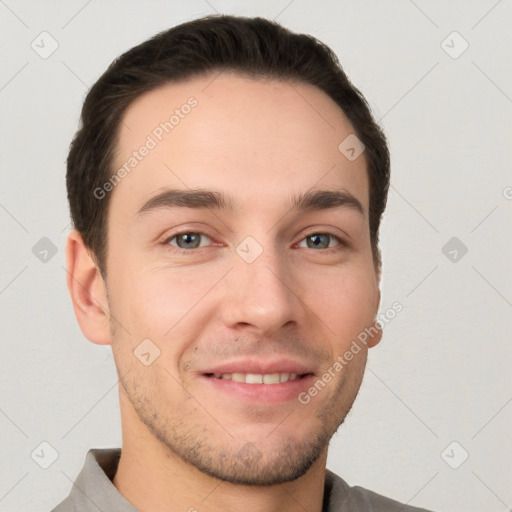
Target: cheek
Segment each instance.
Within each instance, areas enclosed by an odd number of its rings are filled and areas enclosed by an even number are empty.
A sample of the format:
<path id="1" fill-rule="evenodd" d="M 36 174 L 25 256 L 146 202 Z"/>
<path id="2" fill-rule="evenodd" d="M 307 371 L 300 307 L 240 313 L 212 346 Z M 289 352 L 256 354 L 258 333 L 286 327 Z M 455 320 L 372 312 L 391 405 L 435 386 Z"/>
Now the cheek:
<path id="1" fill-rule="evenodd" d="M 169 339 L 175 338 L 177 332 L 182 333 L 184 328 L 188 330 L 200 327 L 201 323 L 196 321 L 199 316 L 203 317 L 208 292 L 218 279 L 217 273 L 212 270 L 202 272 L 184 268 L 144 268 L 134 273 L 129 281 L 131 286 L 128 290 L 125 285 L 120 289 L 121 299 L 125 305 L 123 313 L 132 327 L 135 333 L 164 342 Z"/>
<path id="2" fill-rule="evenodd" d="M 376 284 L 371 274 L 359 272 L 355 270 L 347 269 L 315 281 L 315 286 L 308 291 L 305 297 L 312 310 L 328 327 L 333 335 L 340 339 L 342 344 L 347 344 L 374 321 L 377 310 L 376 304 L 377 296 L 377 289 Z"/>

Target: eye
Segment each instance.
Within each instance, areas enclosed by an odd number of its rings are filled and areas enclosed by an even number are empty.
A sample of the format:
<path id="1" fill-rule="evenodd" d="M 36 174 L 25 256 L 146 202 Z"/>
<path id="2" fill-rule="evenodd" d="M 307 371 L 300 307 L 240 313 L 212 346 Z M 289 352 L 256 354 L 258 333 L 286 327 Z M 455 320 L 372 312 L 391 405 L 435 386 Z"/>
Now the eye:
<path id="1" fill-rule="evenodd" d="M 205 237 L 211 239 L 206 234 L 198 232 L 181 232 L 183 233 L 178 233 L 169 238 L 165 240 L 164 245 L 170 245 L 178 247 L 178 252 L 190 252 L 190 250 L 201 248 L 199 246 L 201 237 Z M 175 238 L 177 245 L 171 243 Z"/>
<path id="2" fill-rule="evenodd" d="M 312 248 L 329 249 L 327 252 L 335 251 L 342 247 L 346 245 L 344 241 L 339 237 L 333 234 L 329 233 L 310 233 L 300 242 L 306 241 L 307 248 Z M 333 247 L 330 244 L 330 240 L 334 239 L 339 243 Z"/>

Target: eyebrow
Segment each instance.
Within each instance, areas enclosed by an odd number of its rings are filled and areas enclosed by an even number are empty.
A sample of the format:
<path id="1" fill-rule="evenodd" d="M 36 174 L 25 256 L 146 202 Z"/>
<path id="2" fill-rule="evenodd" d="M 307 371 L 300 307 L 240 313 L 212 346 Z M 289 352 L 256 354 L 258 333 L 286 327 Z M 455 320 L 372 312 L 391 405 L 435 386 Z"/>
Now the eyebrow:
<path id="1" fill-rule="evenodd" d="M 214 190 L 198 189 L 167 189 L 148 200 L 138 211 L 136 216 L 141 217 L 148 212 L 163 209 L 186 208 L 224 210 L 232 213 L 238 210 L 239 206 L 233 197 Z M 309 211 L 350 208 L 364 215 L 365 209 L 359 200 L 346 190 L 313 190 L 291 196 L 290 204 L 291 209 L 302 211 Z"/>

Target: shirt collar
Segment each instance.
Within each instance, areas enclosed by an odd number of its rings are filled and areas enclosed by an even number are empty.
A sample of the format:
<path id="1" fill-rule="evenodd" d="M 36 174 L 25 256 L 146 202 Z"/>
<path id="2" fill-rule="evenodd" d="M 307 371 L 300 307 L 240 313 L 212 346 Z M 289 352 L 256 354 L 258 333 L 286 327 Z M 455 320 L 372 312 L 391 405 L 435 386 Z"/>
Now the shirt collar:
<path id="1" fill-rule="evenodd" d="M 114 476 L 116 472 L 121 454 L 121 448 L 92 448 L 87 453 L 84 465 L 76 479 L 69 495 L 65 501 L 74 505 L 76 509 L 85 512 L 140 512 L 122 496 L 112 482 Z M 326 473 L 322 512 L 331 512 L 338 509 L 339 505 L 347 494 L 348 485 L 338 476 L 326 468 Z"/>
<path id="2" fill-rule="evenodd" d="M 76 509 L 85 512 L 140 512 L 122 496 L 112 482 L 117 469 L 121 453 L 121 448 L 98 449 L 94 448 L 87 452 L 84 465 L 77 477 L 67 499 L 74 504 Z"/>

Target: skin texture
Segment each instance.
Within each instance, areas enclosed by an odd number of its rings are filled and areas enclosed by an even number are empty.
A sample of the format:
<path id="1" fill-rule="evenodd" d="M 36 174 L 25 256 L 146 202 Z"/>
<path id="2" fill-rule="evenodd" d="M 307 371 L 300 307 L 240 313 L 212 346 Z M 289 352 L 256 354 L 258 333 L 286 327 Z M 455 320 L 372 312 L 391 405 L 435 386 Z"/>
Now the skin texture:
<path id="1" fill-rule="evenodd" d="M 241 356 L 266 359 L 282 356 L 305 362 L 319 378 L 365 329 L 373 325 L 380 301 L 379 272 L 373 263 L 368 222 L 368 180 L 364 155 L 351 162 L 340 153 L 337 146 L 354 130 L 338 106 L 321 91 L 309 85 L 248 78 L 227 72 L 167 85 L 140 96 L 126 111 L 119 139 L 116 168 L 121 167 L 154 129 L 192 96 L 198 103 L 111 192 L 108 220 L 107 281 L 103 280 L 79 234 L 72 230 L 67 244 L 68 284 L 79 324 L 85 336 L 96 344 L 111 344 L 118 373 L 123 436 L 122 455 L 113 484 L 137 509 L 150 511 L 217 510 L 292 511 L 299 505 L 312 512 L 321 511 L 328 443 L 349 411 L 358 392 L 366 364 L 367 349 L 380 341 L 380 332 L 306 405 L 295 399 L 280 404 L 251 404 L 215 390 L 201 374 L 207 369 Z M 138 209 L 166 187 L 185 189 L 206 188 L 228 193 L 240 204 L 235 212 L 209 209 L 162 208 L 137 216 Z M 318 189 L 350 191 L 364 206 L 364 215 L 351 208 L 302 212 L 289 208 L 291 195 Z M 236 252 L 237 245 L 250 235 L 264 251 L 250 265 Z M 146 367 L 133 353 L 145 338 L 160 349 L 159 357 Z M 204 233 L 196 247 L 175 233 Z M 324 236 L 321 248 L 308 243 L 308 235 L 330 233 L 335 237 Z"/>

